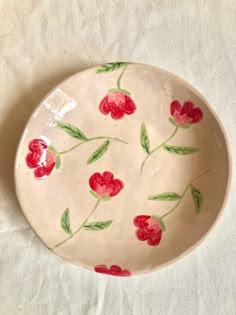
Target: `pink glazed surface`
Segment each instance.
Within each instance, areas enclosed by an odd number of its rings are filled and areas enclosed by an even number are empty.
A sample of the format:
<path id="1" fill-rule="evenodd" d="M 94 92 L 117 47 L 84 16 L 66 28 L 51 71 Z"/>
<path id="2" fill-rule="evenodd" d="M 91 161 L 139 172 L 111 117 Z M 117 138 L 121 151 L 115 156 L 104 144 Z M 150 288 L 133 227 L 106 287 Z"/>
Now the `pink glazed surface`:
<path id="1" fill-rule="evenodd" d="M 214 225 L 223 207 L 228 192 L 230 177 L 230 159 L 226 137 L 221 124 L 204 98 L 189 84 L 172 74 L 155 67 L 139 64 L 115 63 L 108 65 L 94 67 L 74 75 L 60 84 L 46 96 L 33 113 L 22 136 L 17 155 L 15 167 L 16 190 L 24 214 L 32 228 L 47 247 L 61 257 L 77 265 L 102 273 L 118 276 L 128 276 L 154 271 L 186 254 L 199 243 Z"/>

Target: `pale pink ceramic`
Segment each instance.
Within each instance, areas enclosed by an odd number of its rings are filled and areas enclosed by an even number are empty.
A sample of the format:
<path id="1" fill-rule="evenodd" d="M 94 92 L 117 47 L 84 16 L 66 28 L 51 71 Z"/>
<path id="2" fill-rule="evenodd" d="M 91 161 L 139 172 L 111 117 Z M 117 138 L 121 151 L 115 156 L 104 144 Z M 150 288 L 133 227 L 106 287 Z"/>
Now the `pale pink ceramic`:
<path id="1" fill-rule="evenodd" d="M 223 127 L 204 98 L 189 84 L 172 74 L 151 66 L 121 62 L 117 62 L 94 67 L 74 75 L 60 84 L 46 96 L 33 113 L 25 129 L 18 150 L 15 167 L 16 188 L 18 197 L 25 216 L 35 232 L 51 251 L 74 264 L 110 275 L 127 276 L 149 272 L 169 263 L 184 255 L 197 245 L 214 225 L 223 207 L 229 186 L 230 170 L 229 151 Z"/>

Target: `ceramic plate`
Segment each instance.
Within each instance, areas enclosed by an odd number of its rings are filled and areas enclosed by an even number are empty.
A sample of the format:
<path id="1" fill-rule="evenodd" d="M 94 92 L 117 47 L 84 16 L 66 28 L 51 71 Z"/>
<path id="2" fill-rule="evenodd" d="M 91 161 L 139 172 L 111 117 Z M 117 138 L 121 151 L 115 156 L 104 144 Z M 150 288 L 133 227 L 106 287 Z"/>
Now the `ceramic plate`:
<path id="1" fill-rule="evenodd" d="M 172 74 L 151 66 L 121 62 L 117 62 L 94 67 L 74 75 L 60 84 L 44 98 L 32 115 L 25 129 L 18 150 L 15 167 L 15 175 L 17 194 L 25 216 L 35 232 L 51 251 L 63 258 L 75 264 L 101 273 L 118 276 L 128 276 L 150 272 L 179 258 L 196 246 L 214 224 L 222 208 L 228 191 L 230 166 L 228 148 L 223 128 L 205 99 L 189 84 Z"/>

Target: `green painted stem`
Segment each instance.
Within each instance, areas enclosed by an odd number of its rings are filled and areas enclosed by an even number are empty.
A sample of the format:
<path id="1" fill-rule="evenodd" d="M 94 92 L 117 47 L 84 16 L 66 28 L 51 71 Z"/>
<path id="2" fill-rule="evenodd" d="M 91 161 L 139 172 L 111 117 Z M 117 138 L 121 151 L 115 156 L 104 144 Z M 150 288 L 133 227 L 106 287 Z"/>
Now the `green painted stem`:
<path id="1" fill-rule="evenodd" d="M 144 166 L 148 158 L 159 149 L 165 145 L 170 140 L 174 137 L 178 130 L 178 126 L 177 125 L 174 131 L 167 140 L 166 140 L 151 151 L 150 152 L 146 157 L 142 163 L 141 166 L 140 171 L 140 175 L 142 175 Z"/>
<path id="2" fill-rule="evenodd" d="M 64 151 L 58 152 L 59 155 L 62 155 L 67 153 L 75 149 L 81 145 L 87 142 L 89 142 L 95 140 L 103 139 L 116 141 L 119 142 L 126 144 L 128 143 L 118 138 L 112 137 L 98 136 L 100 137 L 95 137 L 84 140 L 78 144 L 69 149 Z"/>
<path id="3" fill-rule="evenodd" d="M 101 199 L 98 199 L 94 207 L 85 221 L 81 224 L 79 228 L 68 237 L 64 240 L 60 242 L 51 248 L 49 248 L 53 251 L 56 248 L 60 246 L 65 243 L 73 237 L 82 229 L 89 219 L 93 213 L 94 213 L 98 206 L 101 201 Z"/>
<path id="4" fill-rule="evenodd" d="M 86 142 L 80 142 L 80 143 L 67 150 L 59 152 L 57 153 L 60 155 L 66 154 L 67 153 L 75 149 L 81 145 L 85 143 Z"/>
<path id="5" fill-rule="evenodd" d="M 121 90 L 121 86 L 120 85 L 121 79 L 128 65 L 127 63 L 126 67 L 125 65 L 120 75 L 117 80 L 117 87 L 120 91 Z"/>
<path id="6" fill-rule="evenodd" d="M 188 190 L 192 184 L 192 183 L 198 179 L 202 176 L 210 172 L 210 170 L 208 170 L 202 173 L 191 181 L 186 187 L 183 192 L 180 199 L 179 200 L 175 206 L 169 211 L 162 216 L 161 215 L 160 220 L 162 220 L 174 211 L 179 205 L 183 199 L 183 198 Z"/>

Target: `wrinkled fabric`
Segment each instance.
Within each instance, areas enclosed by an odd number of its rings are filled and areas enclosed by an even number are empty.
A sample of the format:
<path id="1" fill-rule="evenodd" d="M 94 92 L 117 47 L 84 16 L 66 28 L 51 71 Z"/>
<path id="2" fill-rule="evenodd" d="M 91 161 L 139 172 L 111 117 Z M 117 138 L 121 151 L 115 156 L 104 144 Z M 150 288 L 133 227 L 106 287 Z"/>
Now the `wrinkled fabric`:
<path id="1" fill-rule="evenodd" d="M 32 111 L 42 98 L 57 84 L 73 73 L 97 64 L 114 61 L 132 61 L 155 65 L 175 73 L 196 87 L 210 102 L 225 126 L 231 146 L 233 163 L 236 163 L 236 36 L 236 4 L 234 0 L 219 0 L 199 1 L 179 0 L 175 1 L 155 0 L 86 1 L 80 0 L 42 1 L 28 0 L 0 0 L 0 110 L 0 250 L 0 315 L 18 315 L 43 315 L 47 314 L 80 315 L 148 315 L 164 314 L 185 315 L 229 315 L 236 314 L 236 271 L 235 267 L 236 253 L 236 218 L 235 214 L 236 196 L 236 177 L 233 173 L 231 191 L 223 214 L 219 222 L 203 243 L 190 255 L 174 264 L 157 272 L 140 277 L 120 278 L 108 276 L 88 271 L 63 261 L 48 250 L 35 235 L 24 218 L 15 196 L 14 185 L 14 160 L 19 138 Z"/>

